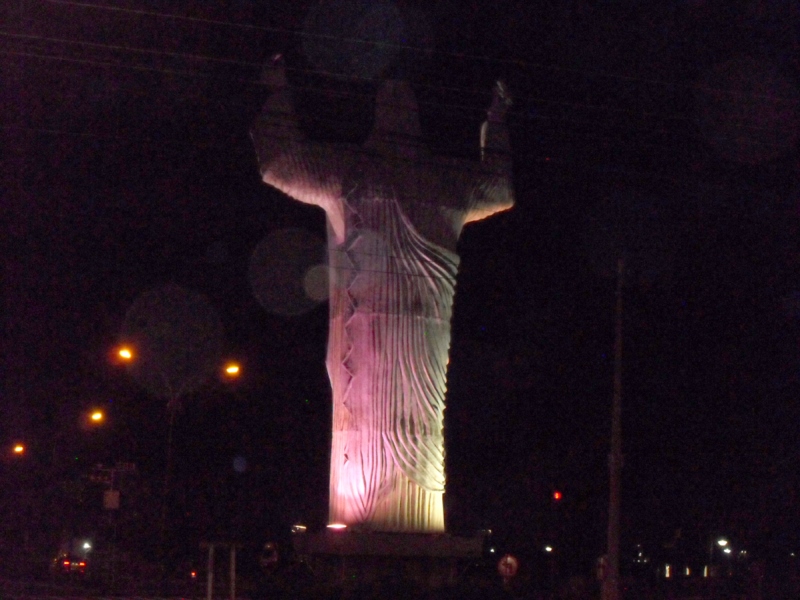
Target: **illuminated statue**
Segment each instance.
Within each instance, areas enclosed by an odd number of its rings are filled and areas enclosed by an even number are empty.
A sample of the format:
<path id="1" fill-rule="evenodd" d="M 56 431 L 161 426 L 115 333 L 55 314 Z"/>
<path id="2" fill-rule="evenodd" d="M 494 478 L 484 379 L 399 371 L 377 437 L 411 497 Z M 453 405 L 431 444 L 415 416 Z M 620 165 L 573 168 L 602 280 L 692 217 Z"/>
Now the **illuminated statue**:
<path id="1" fill-rule="evenodd" d="M 253 131 L 263 181 L 297 200 L 322 207 L 327 216 L 330 287 L 330 319 L 327 364 L 333 394 L 333 427 L 330 479 L 329 521 L 376 531 L 441 532 L 445 529 L 443 499 L 445 487 L 443 423 L 452 308 L 458 262 L 455 245 L 464 225 L 513 206 L 510 155 L 504 117 L 510 102 L 498 82 L 486 122 L 481 129 L 481 162 L 434 157 L 421 145 L 416 102 L 408 83 L 388 80 L 377 94 L 374 130 L 364 145 L 312 143 L 304 139 L 296 122 L 282 64 L 278 59 L 264 77 L 274 91 Z"/>

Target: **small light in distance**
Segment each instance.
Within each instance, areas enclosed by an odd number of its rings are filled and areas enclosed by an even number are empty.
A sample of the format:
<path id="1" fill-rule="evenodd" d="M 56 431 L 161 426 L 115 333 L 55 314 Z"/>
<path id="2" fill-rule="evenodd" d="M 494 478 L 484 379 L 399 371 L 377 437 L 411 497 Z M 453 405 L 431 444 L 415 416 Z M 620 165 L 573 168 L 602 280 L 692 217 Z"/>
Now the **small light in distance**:
<path id="1" fill-rule="evenodd" d="M 131 361 L 133 358 L 133 353 L 131 349 L 126 346 L 122 346 L 118 351 L 118 357 L 124 361 Z"/>
<path id="2" fill-rule="evenodd" d="M 562 500 L 563 496 L 561 492 L 557 490 L 552 493 L 553 500 L 558 501 Z"/>
<path id="3" fill-rule="evenodd" d="M 13 453 L 19 455 L 24 454 L 25 450 L 25 446 L 22 444 L 18 443 L 13 446 Z"/>
<path id="4" fill-rule="evenodd" d="M 332 523 L 327 525 L 327 528 L 336 531 L 341 531 L 346 529 L 347 525 L 346 524 L 338 523 Z"/>
<path id="5" fill-rule="evenodd" d="M 97 423 L 101 422 L 104 418 L 104 414 L 101 410 L 96 410 L 91 412 L 90 417 L 91 421 Z"/>
<path id="6" fill-rule="evenodd" d="M 553 547 L 548 545 L 549 546 L 545 546 L 544 549 L 545 552 L 550 553 L 553 551 Z"/>
<path id="7" fill-rule="evenodd" d="M 237 377 L 240 375 L 240 368 L 239 364 L 231 362 L 225 365 L 224 369 L 225 375 L 232 378 Z"/>
<path id="8" fill-rule="evenodd" d="M 723 552 L 726 554 L 730 554 L 732 552 L 731 548 L 726 547 L 726 548 L 723 549 Z"/>

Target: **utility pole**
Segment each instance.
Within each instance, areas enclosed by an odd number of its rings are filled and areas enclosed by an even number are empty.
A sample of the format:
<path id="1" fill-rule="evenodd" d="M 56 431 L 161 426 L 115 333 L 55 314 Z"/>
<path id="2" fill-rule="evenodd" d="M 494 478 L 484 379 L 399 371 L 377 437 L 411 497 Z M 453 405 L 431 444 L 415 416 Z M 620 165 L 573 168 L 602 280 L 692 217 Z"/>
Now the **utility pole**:
<path id="1" fill-rule="evenodd" d="M 615 319 L 614 374 L 612 409 L 611 445 L 609 456 L 609 498 L 607 552 L 607 570 L 602 587 L 602 600 L 620 600 L 619 572 L 621 473 L 623 465 L 621 420 L 622 400 L 622 323 L 623 307 L 622 300 L 625 260 L 621 256 L 617 262 L 617 277 Z"/>

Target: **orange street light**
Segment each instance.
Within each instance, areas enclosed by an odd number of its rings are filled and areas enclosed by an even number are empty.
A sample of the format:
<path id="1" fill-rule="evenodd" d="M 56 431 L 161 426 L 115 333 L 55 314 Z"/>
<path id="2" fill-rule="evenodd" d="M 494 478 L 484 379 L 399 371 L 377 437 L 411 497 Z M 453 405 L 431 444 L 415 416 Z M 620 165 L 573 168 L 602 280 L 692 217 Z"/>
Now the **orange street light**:
<path id="1" fill-rule="evenodd" d="M 13 453 L 17 455 L 21 455 L 25 453 L 25 447 L 22 443 L 18 443 L 14 445 L 13 449 Z"/>
<path id="2" fill-rule="evenodd" d="M 95 410 L 91 412 L 89 416 L 90 420 L 94 423 L 99 423 L 103 421 L 105 416 L 103 412 L 100 410 Z"/>
<path id="3" fill-rule="evenodd" d="M 224 368 L 224 371 L 227 376 L 232 378 L 240 376 L 240 367 L 238 363 L 231 362 L 226 364 Z"/>
<path id="4" fill-rule="evenodd" d="M 118 353 L 118 357 L 124 361 L 131 361 L 133 358 L 133 353 L 132 348 L 125 346 L 119 348 Z"/>

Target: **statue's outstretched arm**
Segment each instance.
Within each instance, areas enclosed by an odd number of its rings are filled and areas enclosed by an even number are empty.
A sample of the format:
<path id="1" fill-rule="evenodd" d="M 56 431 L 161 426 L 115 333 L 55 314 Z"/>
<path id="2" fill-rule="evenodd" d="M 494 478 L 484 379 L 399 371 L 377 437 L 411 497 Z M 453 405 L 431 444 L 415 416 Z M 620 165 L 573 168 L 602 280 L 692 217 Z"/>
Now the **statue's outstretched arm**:
<path id="1" fill-rule="evenodd" d="M 472 175 L 465 222 L 476 221 L 512 207 L 514 203 L 514 195 L 512 181 L 512 164 L 509 138 L 506 123 L 506 113 L 512 102 L 505 85 L 498 81 L 494 87 L 492 103 L 487 112 L 487 120 L 482 124 L 480 133 L 481 149 L 481 167 Z"/>
<path id="2" fill-rule="evenodd" d="M 287 83 L 282 57 L 277 55 L 262 73 L 262 81 L 273 90 L 253 128 L 251 134 L 257 154 L 263 181 L 298 201 L 318 205 L 325 210 L 335 231 L 340 228 L 341 198 L 341 180 L 343 153 L 333 145 L 310 142 L 306 140 L 297 122 L 294 111 L 291 91 Z"/>

